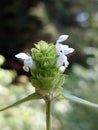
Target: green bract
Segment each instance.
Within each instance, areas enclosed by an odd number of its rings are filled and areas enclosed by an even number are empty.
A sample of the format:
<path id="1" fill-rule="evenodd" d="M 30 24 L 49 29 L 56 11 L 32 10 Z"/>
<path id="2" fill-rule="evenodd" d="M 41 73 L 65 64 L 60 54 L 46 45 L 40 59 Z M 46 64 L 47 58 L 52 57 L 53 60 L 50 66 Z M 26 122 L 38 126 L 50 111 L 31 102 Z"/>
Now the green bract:
<path id="1" fill-rule="evenodd" d="M 55 45 L 51 44 L 48 44 L 48 43 L 44 41 L 40 41 L 40 42 L 37 43 L 39 44 L 35 44 L 35 49 L 34 47 L 31 51 L 31 55 L 32 59 L 34 62 L 36 67 L 34 69 L 30 69 L 31 71 L 31 75 L 32 75 L 30 79 L 32 84 L 36 89 L 36 90 L 40 92 L 40 90 L 47 93 L 52 93 L 56 88 L 57 90 L 57 88 L 62 86 L 65 80 L 65 74 L 62 74 L 60 71 L 58 66 L 57 65 L 57 61 L 59 56 L 57 51 Z"/>

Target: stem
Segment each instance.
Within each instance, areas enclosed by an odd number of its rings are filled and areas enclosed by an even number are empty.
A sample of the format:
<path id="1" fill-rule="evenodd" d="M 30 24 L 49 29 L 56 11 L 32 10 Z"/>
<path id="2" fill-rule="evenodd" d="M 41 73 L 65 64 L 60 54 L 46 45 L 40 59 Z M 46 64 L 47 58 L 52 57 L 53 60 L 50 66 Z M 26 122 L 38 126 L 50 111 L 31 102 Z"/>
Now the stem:
<path id="1" fill-rule="evenodd" d="M 51 100 L 49 99 L 45 99 L 46 105 L 46 130 L 51 130 Z"/>

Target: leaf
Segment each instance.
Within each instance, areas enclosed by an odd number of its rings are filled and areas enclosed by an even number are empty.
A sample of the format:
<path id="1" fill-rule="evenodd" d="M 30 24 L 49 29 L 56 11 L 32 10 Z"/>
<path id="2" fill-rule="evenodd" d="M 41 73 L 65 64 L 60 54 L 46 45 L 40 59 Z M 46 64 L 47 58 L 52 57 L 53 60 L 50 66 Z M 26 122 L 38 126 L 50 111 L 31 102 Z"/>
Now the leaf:
<path id="1" fill-rule="evenodd" d="M 74 96 L 70 94 L 66 93 L 61 93 L 63 94 L 59 94 L 58 98 L 61 99 L 66 99 L 77 103 L 89 106 L 94 107 L 98 107 L 98 104 L 93 103 L 89 101 L 82 99 L 76 96 Z"/>
<path id="2" fill-rule="evenodd" d="M 0 108 L 0 112 L 8 109 L 23 103 L 30 100 L 35 99 L 41 99 L 42 98 L 39 94 L 35 93 L 34 93 L 30 95 L 29 95 L 26 97 L 8 106 L 1 109 Z"/>

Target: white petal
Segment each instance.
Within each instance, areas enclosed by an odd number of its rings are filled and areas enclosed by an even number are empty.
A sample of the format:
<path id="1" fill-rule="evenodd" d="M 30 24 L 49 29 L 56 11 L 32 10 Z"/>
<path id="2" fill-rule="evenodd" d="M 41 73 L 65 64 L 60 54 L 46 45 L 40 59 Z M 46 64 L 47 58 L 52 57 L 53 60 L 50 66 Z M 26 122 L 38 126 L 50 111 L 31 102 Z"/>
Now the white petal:
<path id="1" fill-rule="evenodd" d="M 33 58 L 28 58 L 30 59 L 25 59 L 24 61 L 24 65 L 28 66 L 30 68 L 35 68 L 35 65 L 32 59 Z"/>
<path id="2" fill-rule="evenodd" d="M 29 72 L 29 67 L 25 65 L 24 64 L 23 69 L 27 72 Z"/>
<path id="3" fill-rule="evenodd" d="M 58 66 L 60 71 L 63 72 L 64 72 L 67 67 L 68 67 L 69 63 L 67 60 L 67 58 L 64 54 L 60 54 L 60 55 L 57 62 L 57 66 Z"/>
<path id="4" fill-rule="evenodd" d="M 60 54 L 59 58 L 58 59 L 57 64 L 58 66 L 62 66 L 64 63 L 64 66 L 66 62 L 68 64 L 67 58 L 64 54 Z"/>
<path id="5" fill-rule="evenodd" d="M 59 71 L 63 73 L 64 72 L 66 68 L 64 66 L 60 66 L 59 70 L 61 70 Z"/>
<path id="6" fill-rule="evenodd" d="M 67 35 L 61 35 L 58 39 L 56 43 L 62 42 L 66 40 L 69 36 Z"/>
<path id="7" fill-rule="evenodd" d="M 58 43 L 57 45 L 56 43 L 56 48 L 58 52 L 62 52 L 63 54 L 64 50 L 67 50 L 68 49 L 68 45 L 63 45 Z"/>
<path id="8" fill-rule="evenodd" d="M 73 52 L 75 50 L 73 48 L 70 48 L 63 50 L 63 54 L 67 55 L 68 54 Z"/>
<path id="9" fill-rule="evenodd" d="M 62 66 L 65 60 L 64 55 L 60 55 L 58 58 L 57 64 L 58 66 Z"/>
<path id="10" fill-rule="evenodd" d="M 19 58 L 24 60 L 29 58 L 31 57 L 24 53 L 18 53 L 20 54 L 16 54 L 15 57 L 18 58 Z"/>
<path id="11" fill-rule="evenodd" d="M 63 45 L 58 43 L 57 45 L 56 43 L 56 48 L 59 53 L 64 53 L 62 54 L 66 55 L 73 52 L 75 50 L 73 48 L 69 48 L 69 46 L 67 45 Z"/>
<path id="12" fill-rule="evenodd" d="M 66 68 L 67 68 L 69 64 L 70 63 L 66 60 L 65 59 L 64 66 Z"/>

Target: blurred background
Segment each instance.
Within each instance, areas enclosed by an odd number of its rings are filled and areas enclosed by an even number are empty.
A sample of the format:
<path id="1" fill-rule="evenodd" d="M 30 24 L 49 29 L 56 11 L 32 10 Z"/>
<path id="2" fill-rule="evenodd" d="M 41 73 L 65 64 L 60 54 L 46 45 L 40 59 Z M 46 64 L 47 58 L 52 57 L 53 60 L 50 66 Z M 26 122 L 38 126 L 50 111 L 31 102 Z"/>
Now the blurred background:
<path id="1" fill-rule="evenodd" d="M 66 81 L 63 87 L 65 92 L 70 93 L 79 97 L 93 102 L 98 103 L 98 0 L 50 0 L 4 0 L 0 2 L 0 108 L 10 104 L 26 96 L 34 91 L 34 89 L 30 83 L 28 79 L 29 74 L 23 71 L 22 67 L 23 63 L 15 58 L 15 54 L 22 52 L 30 53 L 30 49 L 33 47 L 33 43 L 43 40 L 54 43 L 60 35 L 64 34 L 68 34 L 69 36 L 68 40 L 63 43 L 75 48 L 75 53 L 68 55 L 68 57 L 70 64 L 64 73 L 68 74 Z M 53 130 L 98 130 L 98 109 L 80 105 L 67 101 L 56 101 L 52 103 L 52 126 Z M 0 130 L 19 130 L 45 130 L 45 106 L 43 100 L 38 101 L 32 101 L 25 103 L 13 108 L 0 113 Z"/>

